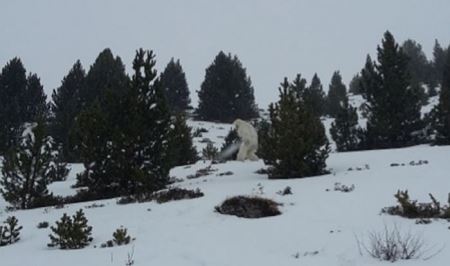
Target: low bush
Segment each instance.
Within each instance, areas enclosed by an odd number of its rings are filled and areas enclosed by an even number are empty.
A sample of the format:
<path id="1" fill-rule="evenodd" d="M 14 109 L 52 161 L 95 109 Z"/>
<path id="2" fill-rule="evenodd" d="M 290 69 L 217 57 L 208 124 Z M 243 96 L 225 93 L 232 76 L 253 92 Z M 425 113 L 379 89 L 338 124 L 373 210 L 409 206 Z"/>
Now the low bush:
<path id="1" fill-rule="evenodd" d="M 359 249 L 361 254 L 363 250 L 371 256 L 380 260 L 394 262 L 398 260 L 404 260 L 417 259 L 426 256 L 429 249 L 426 249 L 425 243 L 421 236 L 408 232 L 404 233 L 395 226 L 392 229 L 385 226 L 383 231 L 377 232 L 370 232 L 368 238 L 368 244 L 362 242 L 357 239 Z"/>
<path id="2" fill-rule="evenodd" d="M 403 191 L 399 191 L 394 195 L 397 200 L 399 205 L 390 207 L 387 207 L 382 210 L 383 213 L 387 213 L 391 215 L 396 215 L 408 218 L 437 218 L 450 219 L 450 194 L 449 196 L 448 205 L 441 206 L 440 202 L 436 200 L 434 196 L 430 193 L 429 195 L 432 202 L 424 203 L 418 203 L 417 200 L 411 200 L 407 190 Z"/>
<path id="3" fill-rule="evenodd" d="M 131 236 L 127 234 L 127 229 L 121 226 L 121 227 L 116 230 L 113 234 L 113 238 L 112 240 L 108 240 L 107 242 L 102 244 L 101 247 L 103 248 L 117 246 L 125 245 L 129 244 L 132 240 L 135 240 L 135 238 L 131 238 Z"/>
<path id="4" fill-rule="evenodd" d="M 215 207 L 216 211 L 222 214 L 233 215 L 244 218 L 259 218 L 280 215 L 281 213 L 278 208 L 279 204 L 272 200 L 255 196 L 236 196 L 226 200 L 220 205 Z"/>
<path id="5" fill-rule="evenodd" d="M 55 228 L 54 225 L 50 227 L 53 233 L 49 235 L 51 242 L 47 245 L 50 247 L 58 247 L 61 249 L 78 249 L 82 248 L 86 246 L 93 240 L 91 236 L 92 227 L 87 224 L 88 221 L 85 216 L 81 208 L 77 213 L 70 218 L 65 212 L 59 222 L 57 220 Z"/>
<path id="6" fill-rule="evenodd" d="M 14 216 L 10 216 L 4 221 L 4 225 L 0 227 L 0 246 L 3 246 L 10 245 L 20 240 L 20 231 L 23 227 L 18 225 L 18 219 Z"/>
<path id="7" fill-rule="evenodd" d="M 38 223 L 37 228 L 40 229 L 44 229 L 49 227 L 49 223 L 47 221 L 43 221 L 43 222 Z"/>
<path id="8" fill-rule="evenodd" d="M 204 193 L 199 190 L 198 188 L 195 190 L 191 190 L 179 188 L 172 188 L 170 189 L 156 192 L 152 194 L 152 199 L 156 200 L 156 202 L 161 203 L 165 203 L 171 201 L 177 200 L 190 199 L 202 197 L 204 196 Z"/>

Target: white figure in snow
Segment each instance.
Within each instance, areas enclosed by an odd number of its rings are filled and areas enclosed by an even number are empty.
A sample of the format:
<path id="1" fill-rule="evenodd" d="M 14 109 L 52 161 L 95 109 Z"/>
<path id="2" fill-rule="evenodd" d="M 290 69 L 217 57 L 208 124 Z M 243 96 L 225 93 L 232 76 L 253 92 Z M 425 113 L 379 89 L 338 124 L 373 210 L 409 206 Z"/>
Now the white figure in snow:
<path id="1" fill-rule="evenodd" d="M 251 124 L 240 119 L 236 119 L 233 123 L 233 125 L 236 129 L 237 133 L 241 140 L 241 142 L 237 156 L 237 160 L 241 161 L 250 160 L 255 161 L 259 159 L 255 154 L 257 150 L 258 146 L 258 137 L 257 133 L 255 129 Z"/>

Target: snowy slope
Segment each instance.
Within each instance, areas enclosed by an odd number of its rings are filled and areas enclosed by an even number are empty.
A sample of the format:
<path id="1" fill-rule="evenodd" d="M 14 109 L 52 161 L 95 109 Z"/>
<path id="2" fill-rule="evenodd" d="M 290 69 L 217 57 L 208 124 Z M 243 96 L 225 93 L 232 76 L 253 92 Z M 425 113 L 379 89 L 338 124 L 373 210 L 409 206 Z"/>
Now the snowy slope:
<path id="1" fill-rule="evenodd" d="M 359 253 L 355 237 L 366 239 L 368 232 L 395 224 L 404 230 L 422 234 L 431 251 L 437 251 L 443 247 L 443 251 L 430 259 L 398 262 L 399 265 L 448 265 L 450 240 L 449 222 L 435 221 L 428 225 L 416 225 L 414 221 L 380 214 L 381 208 L 395 204 L 394 193 L 399 189 L 408 189 L 412 198 L 427 202 L 430 191 L 440 202 L 446 202 L 450 189 L 448 157 L 450 153 L 450 147 L 418 146 L 402 149 L 341 153 L 333 153 L 327 161 L 331 174 L 319 177 L 291 180 L 268 180 L 267 176 L 254 173 L 265 165 L 261 162 L 231 162 L 213 165 L 217 171 L 208 176 L 195 179 L 185 179 L 198 169 L 208 166 L 210 162 L 199 162 L 195 165 L 178 167 L 171 171 L 171 175 L 183 180 L 173 185 L 185 188 L 200 188 L 205 194 L 203 198 L 158 204 L 153 202 L 124 205 L 117 205 L 115 199 L 95 202 L 105 207 L 89 208 L 92 202 L 68 205 L 62 209 L 48 208 L 23 211 L 5 212 L 6 203 L 0 198 L 0 221 L 11 215 L 16 215 L 24 228 L 21 233 L 22 239 L 16 244 L 0 248 L 1 265 L 13 266 L 34 265 L 39 266 L 124 265 L 128 253 L 133 253 L 134 265 L 196 266 L 201 265 L 221 266 L 326 265 L 392 265 Z M 60 250 L 47 248 L 49 229 L 36 229 L 38 222 L 47 221 L 53 224 L 65 213 L 72 214 L 82 207 L 93 228 L 94 243 L 82 250 Z M 282 215 L 263 219 L 248 219 L 226 216 L 214 212 L 214 207 L 232 195 L 261 195 L 270 198 L 282 204 Z M 111 248 L 97 248 L 100 244 L 110 239 L 113 231 L 122 225 L 127 227 L 130 234 L 137 238 L 131 245 Z M 75 173 L 82 170 L 81 165 L 72 165 L 72 172 L 68 181 L 52 184 L 50 189 L 57 194 L 69 195 L 75 192 L 69 186 L 74 183 Z M 210 128 L 209 137 L 220 144 L 218 136 L 228 133 L 225 125 L 193 121 L 199 126 Z M 356 188 L 351 194 L 333 191 L 335 181 L 348 185 L 354 184 Z M 276 193 L 288 186 L 292 187 L 293 195 L 281 196 Z M 409 166 L 409 161 L 428 160 L 429 164 L 418 166 Z M 390 167 L 391 163 L 406 163 L 405 167 Z M 216 175 L 231 170 L 234 175 L 222 176 Z"/>

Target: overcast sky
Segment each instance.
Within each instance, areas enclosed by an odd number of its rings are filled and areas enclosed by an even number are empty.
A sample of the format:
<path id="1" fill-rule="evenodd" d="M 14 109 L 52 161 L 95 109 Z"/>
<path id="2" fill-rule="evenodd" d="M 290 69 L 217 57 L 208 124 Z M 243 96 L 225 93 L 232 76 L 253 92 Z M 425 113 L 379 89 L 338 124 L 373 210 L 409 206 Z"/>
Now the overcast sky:
<path id="1" fill-rule="evenodd" d="M 384 32 L 389 29 L 400 43 L 409 37 L 421 43 L 429 57 L 436 37 L 444 47 L 450 43 L 450 1 L 446 0 L 281 0 L 228 0 L 224 1 L 214 0 L 46 0 L 0 0 L 0 63 L 2 67 L 13 57 L 18 56 L 22 59 L 28 71 L 38 73 L 48 94 L 56 88 L 76 60 L 80 59 L 87 71 L 101 49 L 110 47 L 114 54 L 120 56 L 129 71 L 136 48 L 152 49 L 156 53 L 159 72 L 163 69 L 171 57 L 179 58 L 186 73 L 194 105 L 197 101 L 196 93 L 204 77 L 205 69 L 220 50 L 238 55 L 252 79 L 257 103 L 262 107 L 277 99 L 277 88 L 285 75 L 292 79 L 296 73 L 300 73 L 309 80 L 316 71 L 327 88 L 333 70 L 340 70 L 346 83 L 362 67 L 367 53 L 374 54 Z"/>

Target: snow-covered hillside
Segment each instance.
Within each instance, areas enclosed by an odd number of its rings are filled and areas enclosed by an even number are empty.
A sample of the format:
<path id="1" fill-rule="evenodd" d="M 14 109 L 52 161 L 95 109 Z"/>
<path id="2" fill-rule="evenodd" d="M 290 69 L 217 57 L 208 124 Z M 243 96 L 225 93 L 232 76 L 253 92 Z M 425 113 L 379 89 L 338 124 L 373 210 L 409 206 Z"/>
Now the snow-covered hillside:
<path id="1" fill-rule="evenodd" d="M 289 180 L 268 180 L 267 175 L 254 173 L 265 166 L 262 162 L 230 162 L 212 165 L 214 172 L 207 176 L 194 179 L 185 178 L 211 163 L 202 161 L 192 166 L 183 166 L 172 169 L 171 175 L 180 180 L 172 186 L 187 188 L 198 188 L 206 195 L 202 198 L 158 204 L 154 202 L 117 205 L 115 199 L 94 202 L 81 203 L 65 206 L 61 209 L 49 208 L 9 212 L 5 211 L 6 203 L 0 198 L 0 221 L 14 214 L 24 228 L 21 233 L 21 240 L 15 244 L 0 248 L 0 265 L 13 266 L 34 265 L 39 266 L 124 265 L 130 253 L 136 265 L 192 266 L 207 265 L 216 266 L 331 265 L 353 266 L 358 265 L 391 265 L 391 263 L 381 262 L 364 253 L 360 254 L 355 236 L 367 243 L 368 232 L 382 230 L 384 226 L 394 226 L 422 236 L 429 249 L 425 256 L 443 250 L 428 260 L 421 259 L 397 263 L 401 265 L 447 265 L 450 260 L 450 223 L 444 220 L 436 220 L 427 225 L 416 225 L 414 220 L 379 214 L 383 207 L 395 205 L 394 193 L 399 189 L 408 189 L 411 197 L 420 201 L 429 201 L 428 193 L 432 193 L 440 202 L 446 202 L 450 187 L 448 158 L 450 153 L 450 147 L 432 147 L 425 145 L 401 149 L 340 153 L 332 153 L 327 162 L 331 174 L 318 177 Z M 86 248 L 79 250 L 61 250 L 48 248 L 50 229 L 36 229 L 39 222 L 48 221 L 51 225 L 65 213 L 72 214 L 80 208 L 84 209 L 89 222 L 93 227 L 93 242 Z M 248 219 L 222 215 L 214 211 L 214 207 L 233 195 L 259 195 L 273 199 L 281 204 L 282 215 L 258 219 Z M 209 137 L 219 149 L 231 125 L 202 122 L 191 122 L 192 127 L 204 127 L 210 131 L 201 138 L 196 138 L 199 150 L 203 147 L 199 140 Z M 112 232 L 123 224 L 136 239 L 131 245 L 109 248 L 99 248 L 100 244 L 112 238 Z M 75 193 L 70 187 L 74 182 L 76 173 L 82 170 L 81 165 L 73 165 L 69 181 L 51 184 L 50 188 L 55 194 L 68 195 Z M 355 187 L 354 191 L 346 193 L 333 190 L 335 182 Z M 276 193 L 288 186 L 292 187 L 293 195 L 282 196 Z M 428 160 L 428 164 L 411 166 L 410 161 Z M 405 164 L 405 166 L 391 167 L 392 163 Z M 219 175 L 230 170 L 232 175 Z"/>

